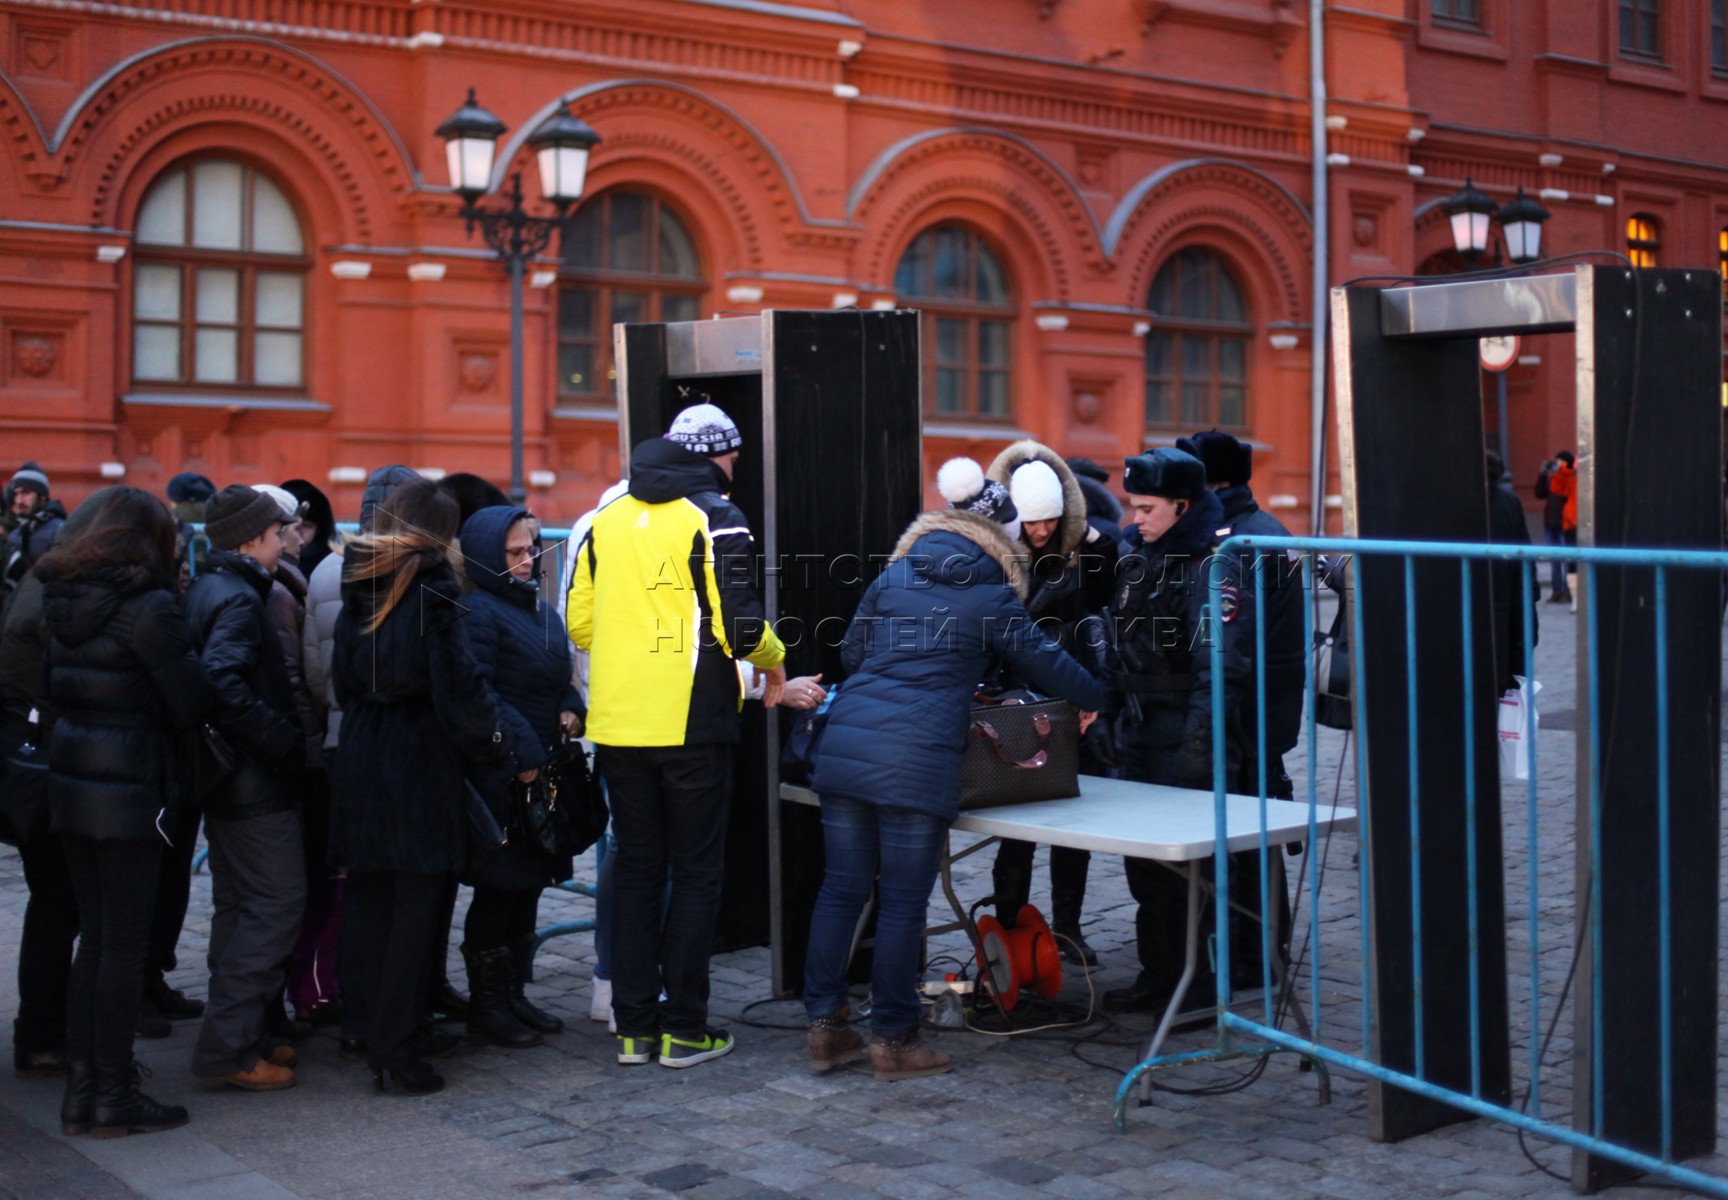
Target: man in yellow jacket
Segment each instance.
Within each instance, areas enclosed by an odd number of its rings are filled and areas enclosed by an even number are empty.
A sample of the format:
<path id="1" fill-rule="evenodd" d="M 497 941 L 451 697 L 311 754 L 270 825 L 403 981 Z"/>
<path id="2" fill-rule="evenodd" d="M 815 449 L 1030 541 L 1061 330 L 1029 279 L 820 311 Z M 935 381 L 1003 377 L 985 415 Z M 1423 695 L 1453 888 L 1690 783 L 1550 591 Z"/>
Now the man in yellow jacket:
<path id="1" fill-rule="evenodd" d="M 737 659 L 747 661 L 768 675 L 764 703 L 777 704 L 784 685 L 785 648 L 769 626 L 753 583 L 755 546 L 745 518 L 726 495 L 742 438 L 733 420 L 710 402 L 681 411 L 667 434 L 633 448 L 628 491 L 598 511 L 577 553 L 567 605 L 568 629 L 575 644 L 590 654 L 587 734 L 598 747 L 598 766 L 606 783 L 617 844 L 613 913 L 613 1006 L 620 1064 L 647 1063 L 656 1056 L 664 1067 L 689 1067 L 730 1052 L 734 1044 L 728 1032 L 708 1027 L 709 961 L 723 879 L 725 842 L 743 695 Z"/>

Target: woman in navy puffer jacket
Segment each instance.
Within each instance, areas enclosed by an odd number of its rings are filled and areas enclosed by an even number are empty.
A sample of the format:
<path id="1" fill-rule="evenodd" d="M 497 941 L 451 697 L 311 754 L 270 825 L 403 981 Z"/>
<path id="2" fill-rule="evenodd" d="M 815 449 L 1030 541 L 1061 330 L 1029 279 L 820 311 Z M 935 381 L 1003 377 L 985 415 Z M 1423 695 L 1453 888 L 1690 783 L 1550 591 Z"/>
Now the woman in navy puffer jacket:
<path id="1" fill-rule="evenodd" d="M 870 1055 L 878 1080 L 912 1078 L 949 1069 L 949 1057 L 923 1045 L 919 1035 L 920 1007 L 915 985 L 925 913 L 949 826 L 958 814 L 959 781 L 972 693 L 998 658 L 1044 693 L 1071 700 L 1090 716 L 1105 703 L 1104 689 L 1085 669 L 1032 624 L 1025 609 L 1026 561 L 1015 540 L 1018 522 L 1005 487 L 985 478 L 972 460 L 955 460 L 943 468 L 938 485 L 955 507 L 922 514 L 903 534 L 885 571 L 867 588 L 848 632 L 842 658 L 849 675 L 832 705 L 811 784 L 821 798 L 827 869 L 812 917 L 805 983 L 810 1048 L 817 1070 L 828 1070 L 860 1057 L 863 1044 L 847 1023 L 847 960 L 856 923 L 874 880 L 878 882 L 879 904 L 873 971 Z"/>
<path id="2" fill-rule="evenodd" d="M 468 597 L 468 632 L 481 675 L 496 698 L 499 717 L 513 743 L 513 778 L 487 790 L 502 823 L 509 827 L 512 807 L 549 761 L 549 750 L 564 732 L 580 734 L 585 706 L 573 682 L 573 651 L 560 613 L 541 598 L 538 526 L 525 508 L 505 506 L 484 507 L 469 517 L 460 530 L 467 578 L 474 590 Z M 539 1044 L 540 1035 L 562 1030 L 562 1021 L 526 1000 L 524 984 L 532 955 L 539 896 L 543 887 L 572 877 L 572 858 L 554 859 L 515 835 L 508 844 L 468 878 L 475 891 L 465 922 L 463 951 L 472 992 L 467 1017 L 470 1041 L 517 1047 Z"/>

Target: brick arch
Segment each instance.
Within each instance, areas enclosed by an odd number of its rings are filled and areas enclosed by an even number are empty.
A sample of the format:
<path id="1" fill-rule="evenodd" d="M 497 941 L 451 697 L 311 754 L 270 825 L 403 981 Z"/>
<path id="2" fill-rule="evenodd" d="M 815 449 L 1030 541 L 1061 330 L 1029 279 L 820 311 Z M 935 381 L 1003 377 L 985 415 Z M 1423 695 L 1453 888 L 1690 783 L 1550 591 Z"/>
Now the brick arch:
<path id="1" fill-rule="evenodd" d="M 1072 180 L 1043 153 L 1015 136 L 988 130 L 953 129 L 918 136 L 887 149 L 857 182 L 848 200 L 848 217 L 871 231 L 863 250 L 862 279 L 885 287 L 902 250 L 928 221 L 930 209 L 945 202 L 967 199 L 1009 214 L 1035 247 L 1051 298 L 1068 299 L 1077 263 L 1098 275 L 1113 269 L 1094 221 Z"/>
<path id="2" fill-rule="evenodd" d="M 561 103 L 596 127 L 604 138 L 593 153 L 591 171 L 603 171 L 634 154 L 648 154 L 663 162 L 674 163 L 698 186 L 708 189 L 724 208 L 729 222 L 737 231 L 738 264 L 761 270 L 772 255 L 766 240 L 774 233 L 791 245 L 836 234 L 841 224 L 810 217 L 791 171 L 772 143 L 739 115 L 693 87 L 665 81 L 626 78 L 592 85 L 561 95 L 518 124 L 501 148 L 493 185 L 501 183 L 505 172 L 526 159 L 526 139 Z"/>
<path id="3" fill-rule="evenodd" d="M 1129 264 L 1125 303 L 1140 308 L 1159 265 L 1178 247 L 1197 241 L 1222 239 L 1233 247 L 1228 256 L 1264 304 L 1264 319 L 1302 321 L 1306 315 L 1305 266 L 1312 256 L 1313 232 L 1308 212 L 1280 183 L 1245 165 L 1222 161 L 1200 161 L 1157 172 L 1129 191 L 1106 230 L 1107 243 L 1119 261 Z"/>
<path id="4" fill-rule="evenodd" d="M 763 269 L 770 258 L 764 247 L 765 215 L 736 179 L 702 143 L 651 127 L 616 127 L 609 131 L 591 161 L 585 193 L 641 184 L 670 196 L 675 206 L 694 215 L 699 227 L 693 230 L 716 257 L 714 264 Z M 500 180 L 511 170 L 521 170 L 528 176 L 537 169 L 525 148 L 508 161 L 499 159 Z"/>
<path id="5" fill-rule="evenodd" d="M 122 215 L 121 196 L 138 160 L 167 140 L 213 121 L 264 130 L 295 146 L 338 200 L 344 240 L 377 241 L 394 205 L 420 184 L 400 139 L 360 92 L 323 64 L 291 47 L 262 39 L 212 38 L 172 44 L 128 60 L 92 86 L 62 124 L 54 143 L 59 170 L 68 178 L 87 160 L 96 172 L 87 193 L 92 221 L 112 224 Z"/>
<path id="6" fill-rule="evenodd" d="M 19 177 L 36 179 L 46 172 L 51 176 L 46 144 L 32 111 L 7 75 L 0 70 L 0 139 L 10 151 L 0 157 L 6 159 L 6 170 L 9 174 L 15 172 Z"/>

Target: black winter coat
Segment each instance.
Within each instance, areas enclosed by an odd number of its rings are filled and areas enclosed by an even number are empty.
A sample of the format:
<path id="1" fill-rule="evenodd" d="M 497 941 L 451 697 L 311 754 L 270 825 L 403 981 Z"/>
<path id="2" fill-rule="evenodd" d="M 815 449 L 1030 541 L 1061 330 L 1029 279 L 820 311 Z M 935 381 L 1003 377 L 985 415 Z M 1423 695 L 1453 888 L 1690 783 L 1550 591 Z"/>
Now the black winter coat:
<path id="1" fill-rule="evenodd" d="M 1144 544 L 1133 527 L 1119 569 L 1120 582 L 1108 614 L 1115 686 L 1121 701 L 1117 732 L 1124 777 L 1138 781 L 1210 789 L 1213 776 L 1212 666 L 1207 572 L 1223 510 L 1213 493 L 1205 493 L 1156 543 Z M 1246 688 L 1251 686 L 1251 661 L 1241 639 L 1252 637 L 1253 621 L 1250 597 L 1242 589 L 1234 560 L 1217 559 L 1222 578 L 1221 615 L 1229 744 L 1225 747 L 1227 779 L 1237 780 L 1245 756 L 1240 714 Z"/>
<path id="2" fill-rule="evenodd" d="M 184 614 L 169 591 L 118 572 L 45 582 L 43 610 L 47 642 L 47 691 L 59 712 L 50 759 L 50 802 L 54 832 L 104 841 L 152 842 L 159 837 L 156 819 L 170 798 L 172 779 L 169 745 L 175 731 L 193 731 L 207 718 L 216 697 L 193 645 Z"/>
<path id="3" fill-rule="evenodd" d="M 204 801 L 208 815 L 223 819 L 240 819 L 288 810 L 298 805 L 303 784 L 300 733 L 293 689 L 266 606 L 274 582 L 254 560 L 225 550 L 212 550 L 185 595 L 184 603 L 193 639 L 218 698 L 213 722 L 238 754 L 238 769 L 230 783 Z"/>
<path id="4" fill-rule="evenodd" d="M 512 748 L 499 723 L 496 705 L 475 664 L 458 578 L 446 562 L 425 565 L 407 593 L 373 633 L 362 629 L 372 582 L 343 582 L 343 609 L 336 626 L 332 681 L 344 714 L 334 761 L 331 863 L 354 871 L 457 875 L 466 864 L 467 774 L 494 767 Z"/>
<path id="5" fill-rule="evenodd" d="M 43 624 L 43 584 L 39 577 L 32 573 L 21 583 L 4 612 L 4 628 L 0 638 L 0 743 L 12 747 L 33 736 L 44 749 L 52 745 L 52 730 L 56 714 L 46 694 L 44 629 Z M 28 717 L 33 708 L 38 712 L 38 731 L 33 733 Z"/>
<path id="6" fill-rule="evenodd" d="M 1280 757 L 1299 743 L 1307 670 L 1303 606 L 1305 597 L 1300 557 L 1284 552 L 1266 552 L 1257 582 L 1254 552 L 1239 555 L 1238 570 L 1241 589 L 1251 597 L 1259 597 L 1264 614 L 1266 655 L 1265 672 L 1268 753 Z M 1259 507 L 1248 485 L 1233 485 L 1217 491 L 1225 519 L 1215 535 L 1220 542 L 1233 535 L 1276 537 L 1292 536 L 1286 526 Z M 1243 725 L 1250 749 L 1257 751 L 1255 677 L 1250 674 L 1242 710 Z M 1243 631 L 1241 647 L 1252 662 L 1256 648 L 1256 633 L 1251 623 Z"/>
<path id="7" fill-rule="evenodd" d="M 1537 593 L 1534 565 L 1505 561 L 1492 563 L 1491 576 L 1492 586 L 1491 599 L 1495 645 L 1495 660 L 1499 691 L 1503 692 L 1516 686 L 1514 676 L 1523 674 L 1525 667 L 1525 603 L 1524 576 L 1529 573 L 1531 586 L 1529 594 L 1533 602 Z M 1527 545 L 1532 543 L 1522 503 L 1506 484 L 1491 482 L 1489 498 L 1490 541 L 1496 544 Z M 1539 643 L 1537 612 L 1533 604 L 1528 607 L 1532 647 Z"/>
<path id="8" fill-rule="evenodd" d="M 815 792 L 917 810 L 951 822 L 958 814 L 960 775 L 973 693 L 997 657 L 1042 692 L 1069 700 L 1085 711 L 1098 711 L 1106 697 L 1099 682 L 1032 624 L 1022 603 L 1023 561 L 999 524 L 956 509 L 922 514 L 902 536 L 885 571 L 867 589 L 848 631 L 841 658 L 849 674 L 833 703 L 820 746 L 811 785 Z"/>
<path id="9" fill-rule="evenodd" d="M 496 701 L 499 719 L 513 743 L 512 762 L 487 793 L 500 820 L 506 822 L 517 792 L 515 774 L 546 765 L 549 749 L 560 737 L 559 712 L 568 710 L 583 714 L 587 709 L 573 683 L 573 650 L 561 616 L 554 606 L 541 604 L 537 583 L 515 579 L 507 570 L 504 549 L 509 526 L 528 513 L 526 509 L 498 506 L 478 510 L 462 527 L 461 540 L 469 583 L 476 589 L 467 596 L 469 634 L 479 672 Z M 552 859 L 513 841 L 468 879 L 476 886 L 516 890 L 537 888 L 572 878 L 572 858 Z"/>

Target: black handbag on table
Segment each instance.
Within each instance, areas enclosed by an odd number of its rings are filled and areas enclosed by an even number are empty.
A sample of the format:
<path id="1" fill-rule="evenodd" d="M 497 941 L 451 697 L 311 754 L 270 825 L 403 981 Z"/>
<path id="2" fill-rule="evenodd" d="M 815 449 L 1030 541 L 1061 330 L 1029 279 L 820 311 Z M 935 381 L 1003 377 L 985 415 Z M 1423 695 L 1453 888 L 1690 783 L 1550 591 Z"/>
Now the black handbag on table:
<path id="1" fill-rule="evenodd" d="M 960 809 L 965 810 L 1078 797 L 1079 712 L 1072 704 L 1024 692 L 989 698 L 972 707 L 961 771 Z"/>

